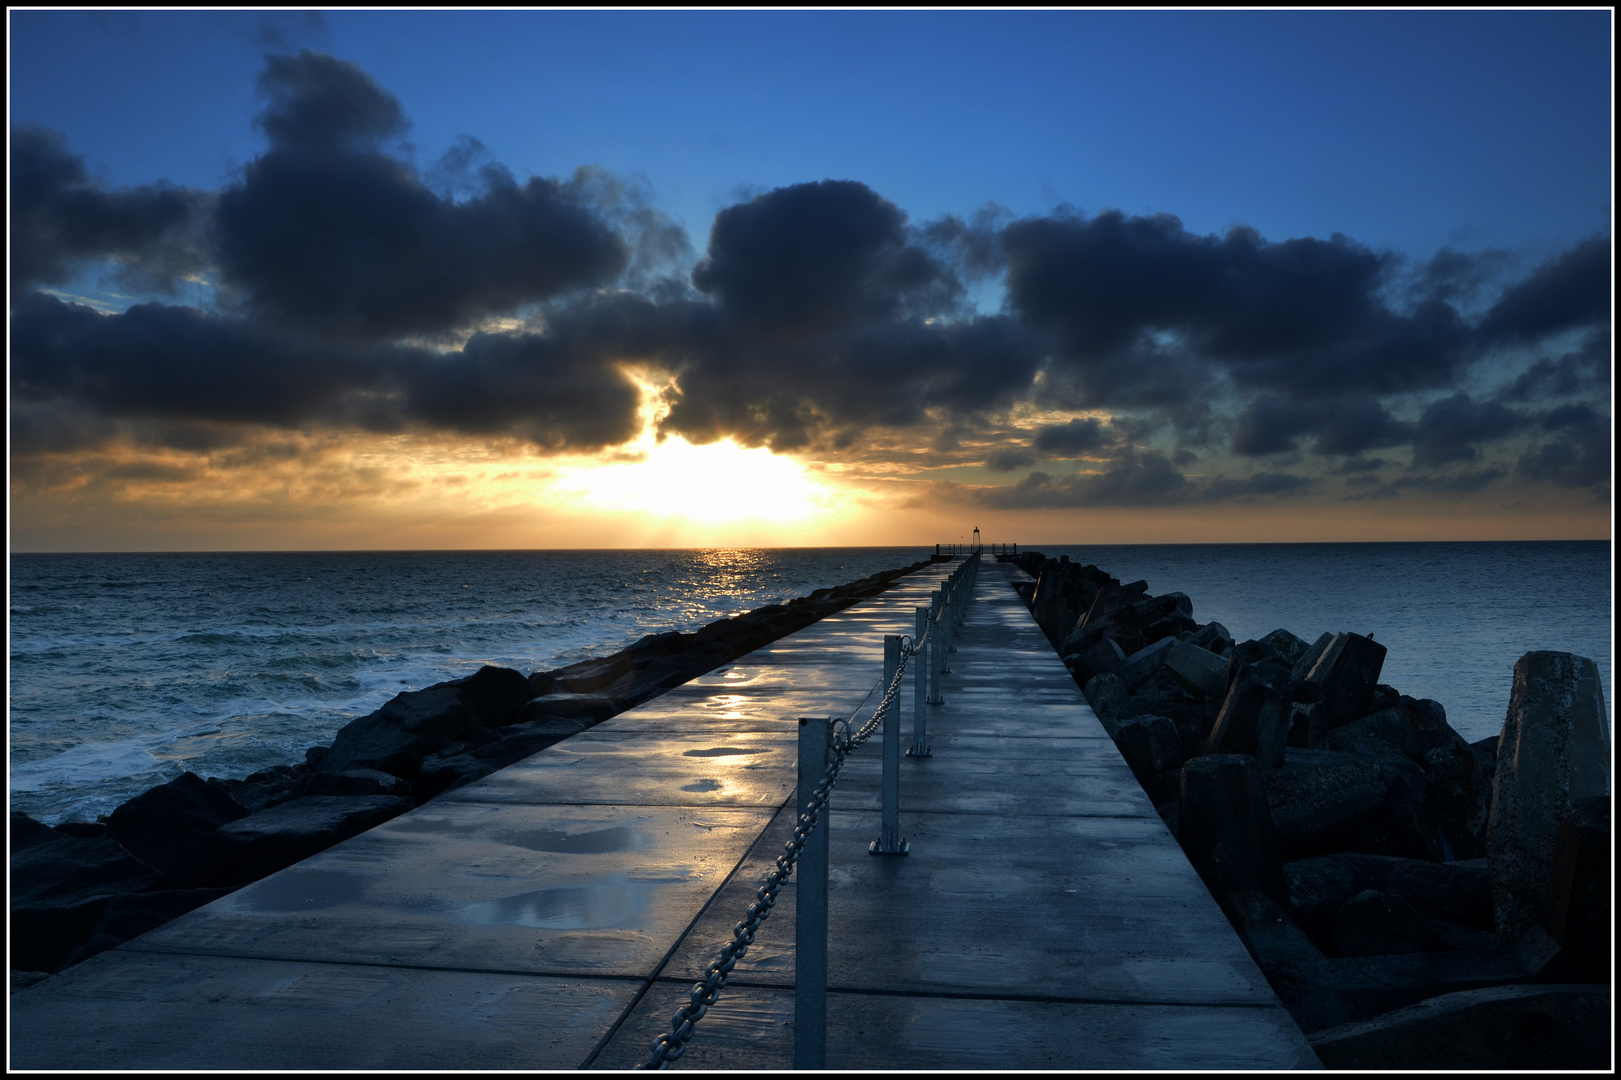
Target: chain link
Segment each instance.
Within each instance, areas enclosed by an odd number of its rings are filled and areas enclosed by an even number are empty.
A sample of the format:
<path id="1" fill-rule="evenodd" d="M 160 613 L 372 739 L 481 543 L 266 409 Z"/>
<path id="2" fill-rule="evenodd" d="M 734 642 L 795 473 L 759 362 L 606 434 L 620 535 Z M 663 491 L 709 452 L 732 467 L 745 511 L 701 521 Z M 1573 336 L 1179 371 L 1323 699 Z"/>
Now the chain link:
<path id="1" fill-rule="evenodd" d="M 808 809 L 799 816 L 792 836 L 742 919 L 733 929 L 733 939 L 723 947 L 717 960 L 708 967 L 703 981 L 694 985 L 689 1001 L 673 1017 L 672 1030 L 656 1040 L 651 1057 L 636 1069 L 664 1069 L 683 1054 L 697 1022 L 717 1000 L 738 960 L 745 954 L 761 924 L 768 917 L 826 803 L 847 755 L 872 736 L 900 692 L 909 658 L 920 650 L 934 628 L 932 622 L 929 631 L 913 646 L 903 634 L 898 668 L 867 723 L 854 734 L 835 735 L 828 751 L 832 759 L 820 783 L 814 788 Z M 836 726 L 849 730 L 848 722 L 836 721 Z"/>

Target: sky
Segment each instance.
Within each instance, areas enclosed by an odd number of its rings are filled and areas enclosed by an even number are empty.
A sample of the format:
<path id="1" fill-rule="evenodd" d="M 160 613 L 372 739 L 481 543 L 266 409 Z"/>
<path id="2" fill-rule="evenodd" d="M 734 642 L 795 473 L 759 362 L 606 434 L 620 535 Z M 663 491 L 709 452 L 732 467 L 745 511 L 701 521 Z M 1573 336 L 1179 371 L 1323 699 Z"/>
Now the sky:
<path id="1" fill-rule="evenodd" d="M 9 19 L 9 505 L 11 550 L 209 550 L 934 544 L 968 536 L 1027 544 L 1605 538 L 1611 536 L 1613 17 L 1609 11 L 261 12 L 11 11 Z"/>

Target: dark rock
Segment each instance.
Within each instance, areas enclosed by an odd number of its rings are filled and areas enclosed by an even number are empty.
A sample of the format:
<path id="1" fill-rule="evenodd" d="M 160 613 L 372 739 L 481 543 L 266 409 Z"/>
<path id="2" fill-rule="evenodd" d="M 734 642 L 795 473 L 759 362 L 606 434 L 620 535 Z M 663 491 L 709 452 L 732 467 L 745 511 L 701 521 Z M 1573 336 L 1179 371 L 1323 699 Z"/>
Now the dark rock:
<path id="1" fill-rule="evenodd" d="M 1608 797 L 1578 799 L 1572 814 L 1561 823 L 1556 839 L 1548 887 L 1545 895 L 1541 924 L 1571 960 L 1579 979 L 1592 982 L 1608 981 L 1612 942 L 1609 803 Z"/>
<path id="2" fill-rule="evenodd" d="M 1443 863 L 1355 853 L 1340 853 L 1287 862 L 1282 870 L 1288 889 L 1289 908 L 1297 923 L 1315 940 L 1330 940 L 1335 916 L 1352 897 L 1368 889 L 1401 895 L 1425 918 L 1443 920 L 1476 929 L 1489 929 L 1492 925 L 1489 878 L 1483 866 Z"/>
<path id="3" fill-rule="evenodd" d="M 1178 642 L 1165 653 L 1163 670 L 1186 690 L 1203 700 L 1220 702 L 1224 699 L 1228 685 L 1228 662 L 1223 658 L 1190 642 Z"/>
<path id="4" fill-rule="evenodd" d="M 464 738 L 479 728 L 496 728 L 516 720 L 530 693 L 529 682 L 513 670 L 486 666 L 470 677 L 438 684 L 419 691 L 402 692 L 375 712 L 352 722 L 340 730 L 320 768 L 325 772 L 342 772 L 357 769 L 376 769 L 409 780 L 417 776 L 422 758 Z"/>
<path id="5" fill-rule="evenodd" d="M 1126 657 L 1116 673 L 1126 685 L 1128 692 L 1133 692 L 1158 675 L 1164 665 L 1166 656 L 1171 649 L 1182 643 L 1173 638 L 1162 638 Z"/>
<path id="6" fill-rule="evenodd" d="M 330 747 L 324 746 L 313 746 L 308 748 L 305 753 L 305 763 L 312 770 L 317 770 L 321 768 L 330 752 Z"/>
<path id="7" fill-rule="evenodd" d="M 1221 623 L 1213 621 L 1200 628 L 1188 639 L 1188 643 L 1204 649 L 1215 654 L 1220 655 L 1230 652 L 1235 643 L 1230 631 Z"/>
<path id="8" fill-rule="evenodd" d="M 1399 751 L 1417 763 L 1423 763 L 1429 751 L 1441 749 L 1454 753 L 1468 753 L 1468 743 L 1445 721 L 1445 711 L 1437 701 L 1400 698 L 1393 705 L 1330 730 L 1326 739 L 1327 749 L 1357 752 L 1371 742 L 1381 743 Z"/>
<path id="9" fill-rule="evenodd" d="M 1440 995 L 1392 1012 L 1314 1033 L 1310 1042 L 1328 1069 L 1352 1071 L 1477 1070 L 1608 1070 L 1611 1066 L 1609 991 L 1587 986 L 1507 985 Z"/>
<path id="10" fill-rule="evenodd" d="M 14 845 L 10 855 L 10 964 L 14 969 L 53 972 L 65 964 L 68 956 L 90 936 L 114 895 L 161 889 L 165 883 L 162 873 L 140 861 L 111 839 L 80 839 L 49 830 L 54 836 L 40 840 L 38 832 L 23 825 L 24 834 L 36 839 L 21 850 Z M 19 833 L 19 814 L 13 813 L 12 835 Z"/>
<path id="11" fill-rule="evenodd" d="M 1111 674 L 1101 674 L 1093 677 L 1086 685 L 1083 692 L 1098 718 L 1112 735 L 1115 724 L 1132 713 L 1132 706 L 1126 688 L 1118 676 Z"/>
<path id="12" fill-rule="evenodd" d="M 1422 759 L 1428 780 L 1420 812 L 1441 835 L 1446 860 L 1482 858 L 1485 854 L 1485 827 L 1489 811 L 1492 774 L 1484 754 L 1477 753 L 1472 746 L 1428 750 Z"/>
<path id="13" fill-rule="evenodd" d="M 1577 799 L 1606 796 L 1608 784 L 1608 728 L 1598 672 L 1593 661 L 1562 652 L 1536 651 L 1525 654 L 1515 665 L 1511 695 L 1497 759 L 1493 799 L 1487 827 L 1487 842 L 1499 934 L 1518 935 L 1539 923 L 1560 823 L 1572 814 Z"/>
<path id="14" fill-rule="evenodd" d="M 234 888 L 197 888 L 118 895 L 110 899 L 87 938 L 67 954 L 62 963 L 64 967 L 78 963 L 91 956 L 137 937 L 175 918 L 232 892 Z"/>
<path id="15" fill-rule="evenodd" d="M 190 888 L 199 884 L 210 835 L 220 827 L 247 816 L 249 812 L 224 791 L 188 771 L 171 782 L 154 787 L 116 808 L 107 819 L 107 835 L 140 860 L 161 871 L 171 887 Z"/>
<path id="16" fill-rule="evenodd" d="M 1500 735 L 1493 735 L 1470 744 L 1471 749 L 1490 763 L 1489 774 L 1495 775 L 1498 748 L 1500 740 Z"/>
<path id="17" fill-rule="evenodd" d="M 1335 635 L 1322 652 L 1319 658 L 1303 678 L 1322 687 L 1324 702 L 1324 723 L 1329 730 L 1368 714 L 1386 651 L 1385 647 L 1369 638 L 1352 633 L 1341 633 Z"/>
<path id="18" fill-rule="evenodd" d="M 1259 889 L 1281 902 L 1287 897 L 1277 847 L 1255 757 L 1223 754 L 1190 759 L 1183 767 L 1178 839 L 1186 853 L 1213 890 Z"/>
<path id="19" fill-rule="evenodd" d="M 609 685 L 634 670 L 634 657 L 624 651 L 608 657 L 584 661 L 552 672 L 560 689 L 569 694 L 589 694 Z M 729 631 L 735 625 L 738 629 L 749 624 L 726 619 Z"/>
<path id="20" fill-rule="evenodd" d="M 61 838 L 62 834 L 57 830 L 38 821 L 19 811 L 12 811 L 10 815 L 10 840 L 9 849 L 12 854 L 31 846 L 50 843 Z"/>
<path id="21" fill-rule="evenodd" d="M 1118 644 L 1111 639 L 1105 638 L 1077 656 L 1071 668 L 1078 682 L 1083 686 L 1093 677 L 1100 674 L 1118 674 L 1125 658 Z"/>
<path id="22" fill-rule="evenodd" d="M 340 773 L 316 772 L 301 778 L 290 788 L 290 798 L 300 798 L 311 796 L 337 796 L 350 797 L 380 795 L 410 795 L 411 785 L 390 774 L 370 769 L 356 769 Z"/>
<path id="23" fill-rule="evenodd" d="M 1288 695 L 1288 671 L 1275 663 L 1263 661 L 1245 665 L 1230 686 L 1205 748 L 1207 754 L 1254 754 L 1263 768 L 1282 768 L 1293 713 Z"/>
<path id="24" fill-rule="evenodd" d="M 284 868 L 413 808 L 413 800 L 390 796 L 347 797 L 317 796 L 291 801 L 221 827 L 213 835 L 208 859 L 211 876 L 218 885 L 234 885 L 253 881 Z"/>
<path id="25" fill-rule="evenodd" d="M 1113 736 L 1118 748 L 1140 783 L 1146 785 L 1156 774 L 1175 769 L 1182 763 L 1180 738 L 1175 724 L 1166 717 L 1147 715 L 1132 718 L 1118 724 Z"/>
<path id="26" fill-rule="evenodd" d="M 502 767 L 501 763 L 463 752 L 451 755 L 430 755 L 424 758 L 419 773 L 412 786 L 419 805 L 447 791 L 462 787 L 494 772 Z"/>
<path id="27" fill-rule="evenodd" d="M 1304 655 L 1309 648 L 1308 644 L 1285 629 L 1278 628 L 1263 637 L 1260 642 L 1271 650 L 1274 655 L 1285 665 L 1292 668 Z"/>
<path id="28" fill-rule="evenodd" d="M 557 693 L 541 698 L 533 699 L 523 707 L 517 720 L 517 724 L 527 724 L 547 718 L 559 718 L 577 720 L 584 726 L 591 726 L 621 711 L 618 705 L 609 697 L 599 694 L 581 694 Z"/>
<path id="29" fill-rule="evenodd" d="M 521 673 L 509 668 L 485 665 L 472 675 L 444 684 L 459 687 L 464 702 L 473 709 L 479 724 L 491 728 L 499 728 L 515 721 L 518 711 L 534 695 L 529 682 Z"/>
<path id="30" fill-rule="evenodd" d="M 1376 685 L 1369 706 L 1370 712 L 1377 712 L 1394 706 L 1403 696 L 1392 686 L 1380 683 Z"/>
<path id="31" fill-rule="evenodd" d="M 1285 768 L 1265 773 L 1263 783 L 1268 805 L 1285 858 L 1297 858 L 1316 851 L 1354 845 L 1359 851 L 1371 843 L 1389 847 L 1390 841 L 1381 837 L 1391 823 L 1411 829 L 1423 799 L 1423 774 L 1403 759 L 1382 759 L 1334 752 L 1290 749 L 1285 756 Z M 1384 854 L 1404 854 L 1408 852 L 1384 850 Z"/>
<path id="32" fill-rule="evenodd" d="M 1271 898 L 1258 890 L 1242 890 L 1226 894 L 1222 906 L 1246 947 L 1302 1030 L 1311 1031 L 1343 1024 L 1355 1018 L 1358 1014 L 1334 992 L 1298 978 L 1298 971 L 1312 971 L 1327 958 Z"/>
<path id="33" fill-rule="evenodd" d="M 1144 787 L 1151 803 L 1157 808 L 1180 803 L 1181 772 L 1180 764 L 1187 758 L 1179 753 L 1177 766 L 1158 773 L 1151 777 Z"/>
<path id="34" fill-rule="evenodd" d="M 1336 635 L 1332 633 L 1324 633 L 1315 640 L 1295 663 L 1292 668 L 1292 679 L 1296 681 L 1304 680 L 1333 642 Z"/>
<path id="35" fill-rule="evenodd" d="M 579 721 L 560 717 L 548 717 L 508 728 L 501 739 L 471 751 L 474 757 L 497 763 L 498 769 L 536 753 L 584 729 L 584 725 Z"/>
<path id="36" fill-rule="evenodd" d="M 1339 955 L 1349 957 L 1399 954 L 1429 951 L 1441 947 L 1441 943 L 1424 919 L 1400 893 L 1389 893 L 1368 889 L 1357 894 L 1345 903 L 1335 917 L 1332 932 L 1332 942 Z"/>
<path id="37" fill-rule="evenodd" d="M 558 680 L 551 674 L 544 672 L 534 672 L 528 678 L 531 697 L 541 697 L 559 690 Z"/>
<path id="38" fill-rule="evenodd" d="M 107 832 L 107 826 L 105 822 L 63 822 L 55 826 L 56 831 L 73 837 L 85 839 L 94 839 L 106 836 Z"/>

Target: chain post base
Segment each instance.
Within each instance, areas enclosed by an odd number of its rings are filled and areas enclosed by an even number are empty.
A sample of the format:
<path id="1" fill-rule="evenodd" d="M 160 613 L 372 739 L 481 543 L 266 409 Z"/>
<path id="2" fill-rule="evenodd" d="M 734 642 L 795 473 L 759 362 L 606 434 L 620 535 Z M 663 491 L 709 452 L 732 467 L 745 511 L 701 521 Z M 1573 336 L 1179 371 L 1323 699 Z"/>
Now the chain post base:
<path id="1" fill-rule="evenodd" d="M 881 847 L 879 840 L 871 841 L 869 845 L 869 853 L 875 855 L 898 855 L 903 856 L 909 854 L 909 842 L 903 839 L 899 841 L 897 847 L 888 849 Z"/>

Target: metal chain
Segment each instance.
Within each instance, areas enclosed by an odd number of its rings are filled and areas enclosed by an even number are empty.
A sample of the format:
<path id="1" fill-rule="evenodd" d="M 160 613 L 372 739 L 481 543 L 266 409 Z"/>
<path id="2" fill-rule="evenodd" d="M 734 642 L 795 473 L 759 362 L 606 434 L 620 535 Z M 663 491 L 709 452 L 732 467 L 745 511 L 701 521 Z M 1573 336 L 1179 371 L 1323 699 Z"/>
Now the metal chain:
<path id="1" fill-rule="evenodd" d="M 821 782 L 815 787 L 807 810 L 799 816 L 794 832 L 740 923 L 733 928 L 733 939 L 722 948 L 719 958 L 706 969 L 704 981 L 694 985 L 689 1002 L 674 1014 L 672 1030 L 656 1040 L 651 1057 L 636 1069 L 663 1069 L 682 1055 L 698 1021 L 717 1000 L 738 960 L 745 954 L 760 925 L 770 913 L 826 803 L 847 755 L 871 737 L 899 694 L 907 662 L 921 644 L 910 646 L 903 634 L 898 669 L 867 723 L 852 736 L 834 737 L 830 752 L 832 759 Z"/>

